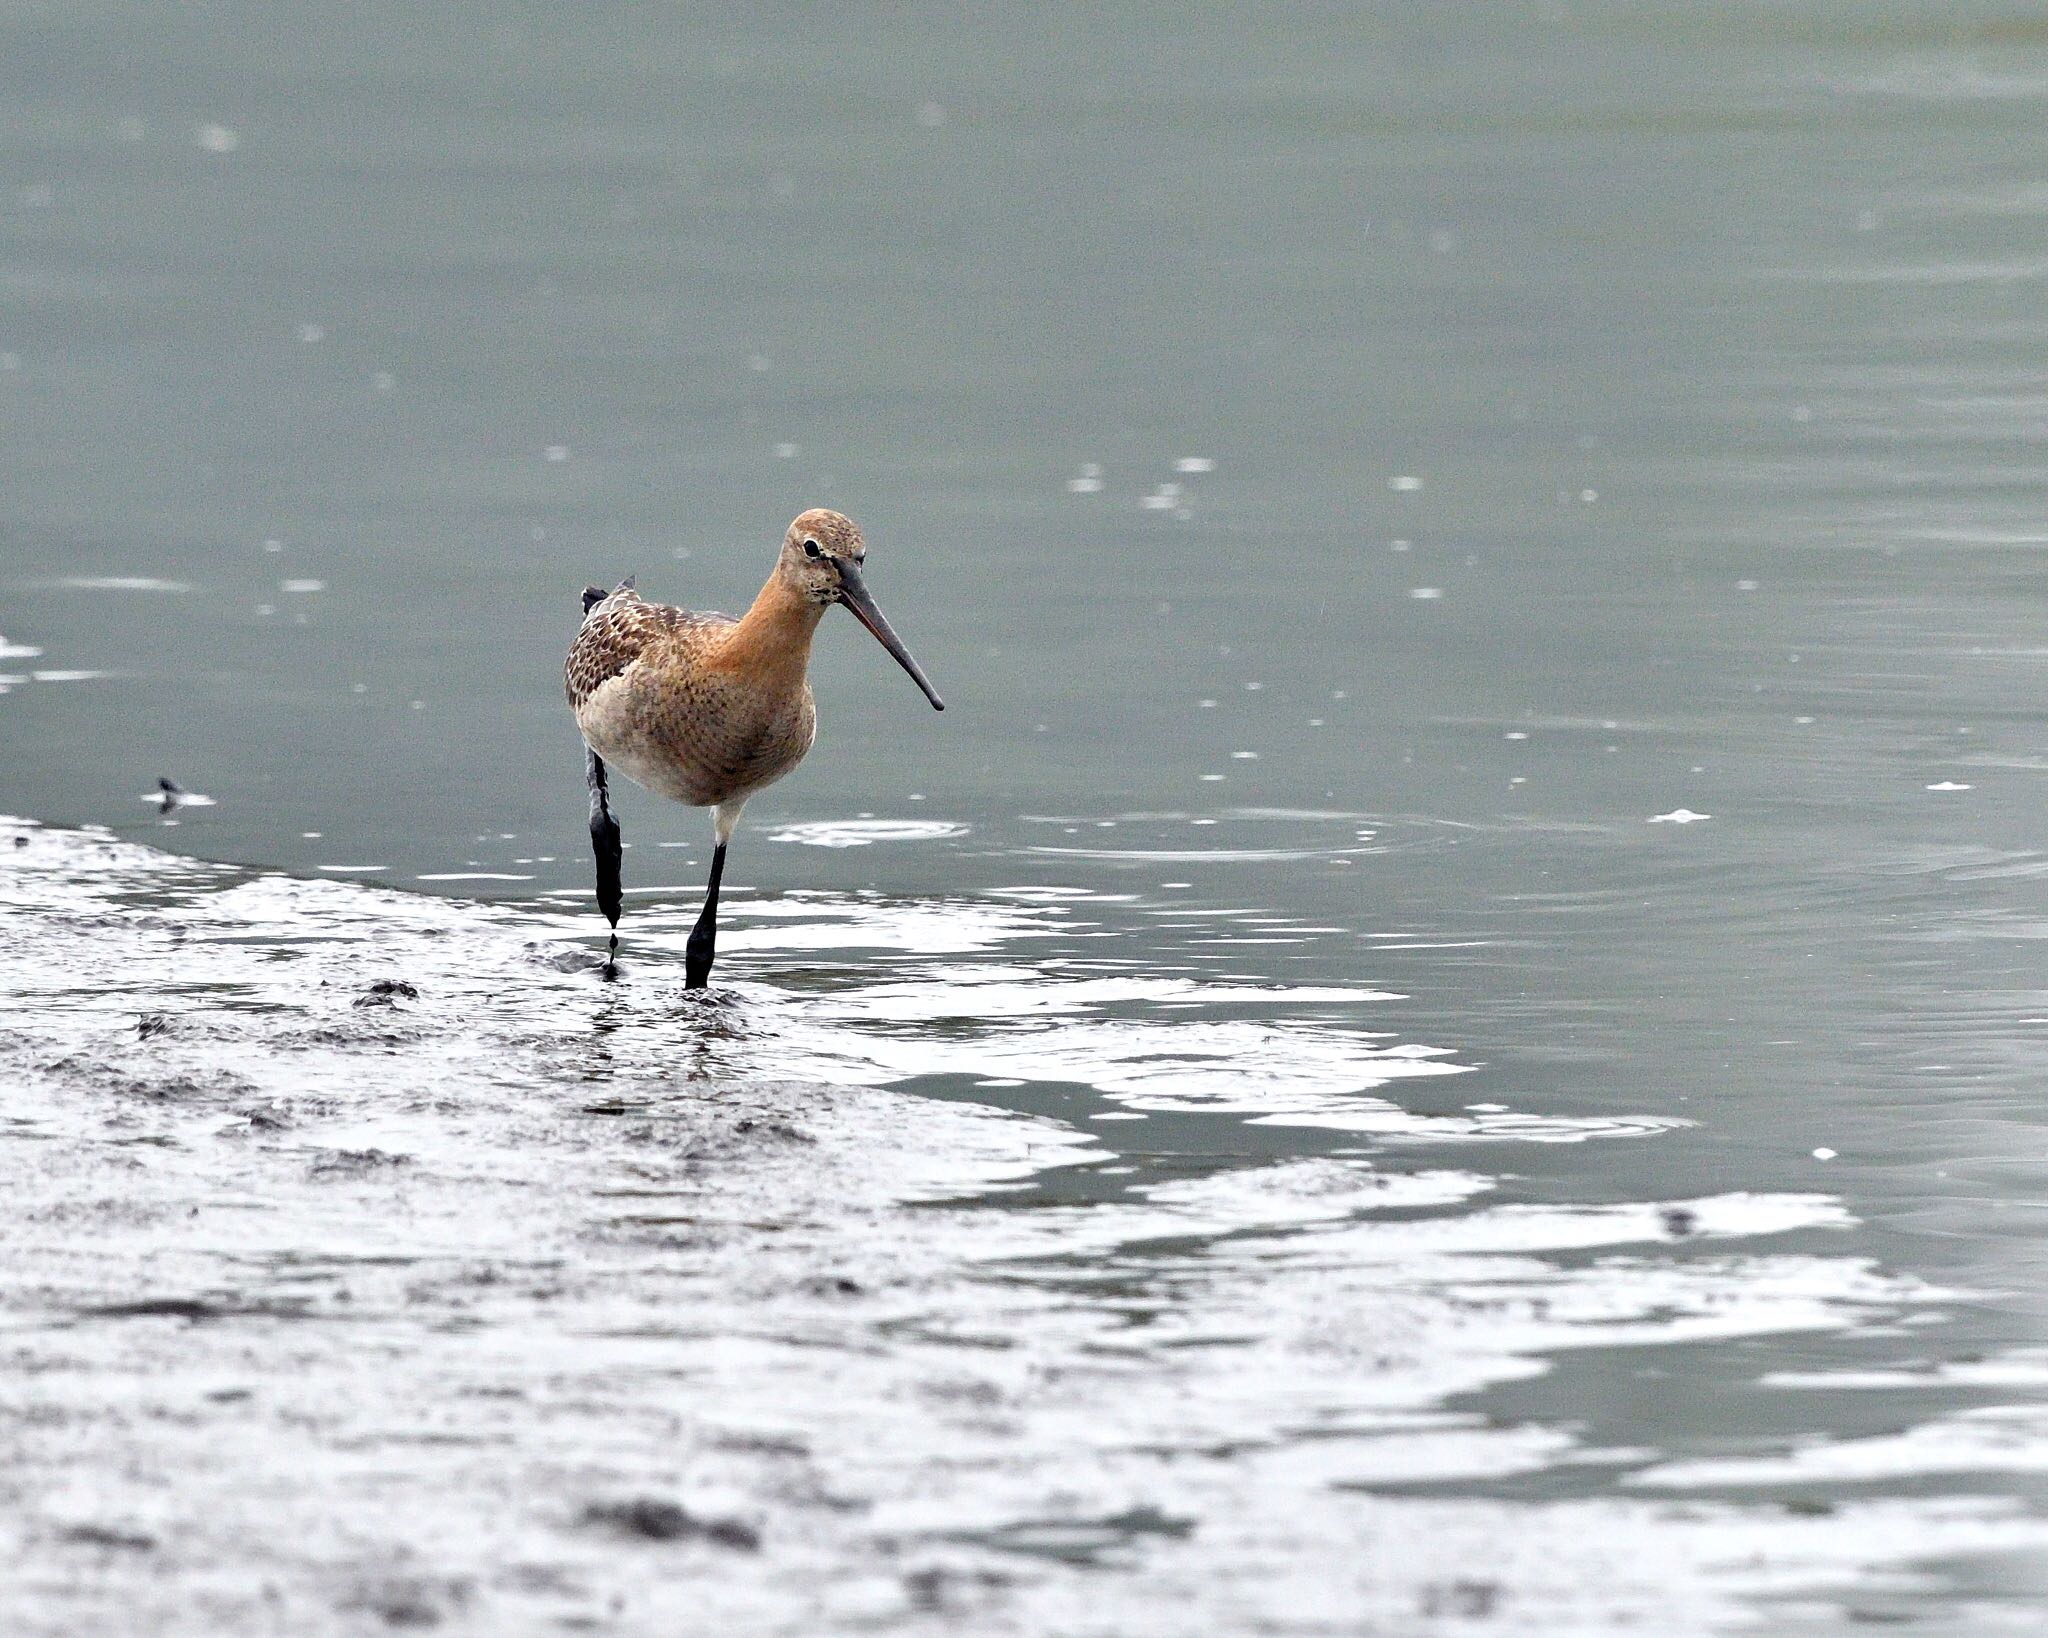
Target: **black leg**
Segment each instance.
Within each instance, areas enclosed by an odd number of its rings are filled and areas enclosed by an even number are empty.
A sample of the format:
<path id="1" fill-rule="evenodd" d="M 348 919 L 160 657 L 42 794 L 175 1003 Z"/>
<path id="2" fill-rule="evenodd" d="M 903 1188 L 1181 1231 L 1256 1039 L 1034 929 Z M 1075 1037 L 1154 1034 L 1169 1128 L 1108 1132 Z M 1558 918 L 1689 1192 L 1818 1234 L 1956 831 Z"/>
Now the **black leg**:
<path id="1" fill-rule="evenodd" d="M 596 869 L 596 898 L 612 929 L 605 977 L 616 977 L 617 927 L 622 907 L 622 853 L 620 829 L 609 807 L 605 765 L 597 753 L 586 746 L 586 775 L 589 797 L 589 824 Z"/>
<path id="2" fill-rule="evenodd" d="M 720 886 L 726 854 L 726 844 L 720 842 L 715 848 L 705 903 L 686 946 L 686 988 L 695 989 L 705 987 L 715 954 L 716 919 Z"/>

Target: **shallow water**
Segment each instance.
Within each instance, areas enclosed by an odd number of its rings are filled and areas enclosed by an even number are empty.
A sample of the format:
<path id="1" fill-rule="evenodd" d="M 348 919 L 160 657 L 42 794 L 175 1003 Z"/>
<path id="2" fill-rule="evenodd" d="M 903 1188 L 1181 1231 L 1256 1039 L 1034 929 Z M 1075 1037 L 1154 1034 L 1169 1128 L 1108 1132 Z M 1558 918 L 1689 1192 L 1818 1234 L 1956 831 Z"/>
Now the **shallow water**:
<path id="1" fill-rule="evenodd" d="M 2043 194 L 2032 159 L 2048 87 L 2040 26 L 2017 7 L 1805 4 L 1646 13 L 1614 5 L 1432 7 L 1412 18 L 1140 7 L 1056 18 L 554 16 L 292 18 L 236 8 L 0 8 L 0 809 L 124 839 L 37 828 L 1 862 L 11 1185 L 34 1244 L 9 1270 L 9 1600 L 53 1632 L 144 1602 L 164 1628 L 301 1630 L 430 1618 L 497 1631 L 561 1621 L 1042 1631 L 1477 1629 L 2025 1630 L 2038 1614 L 2048 1498 L 2039 777 Z M 581 584 L 635 572 L 649 594 L 729 609 L 749 597 L 788 515 L 823 501 L 868 525 L 874 589 L 949 700 L 938 718 L 849 621 L 822 633 L 818 750 L 750 809 L 732 860 L 717 1005 L 678 989 L 707 840 L 701 819 L 628 791 L 626 978 L 598 983 L 577 755 L 556 679 Z M 617 1505 L 673 1501 L 740 1534 L 642 1541 Z"/>

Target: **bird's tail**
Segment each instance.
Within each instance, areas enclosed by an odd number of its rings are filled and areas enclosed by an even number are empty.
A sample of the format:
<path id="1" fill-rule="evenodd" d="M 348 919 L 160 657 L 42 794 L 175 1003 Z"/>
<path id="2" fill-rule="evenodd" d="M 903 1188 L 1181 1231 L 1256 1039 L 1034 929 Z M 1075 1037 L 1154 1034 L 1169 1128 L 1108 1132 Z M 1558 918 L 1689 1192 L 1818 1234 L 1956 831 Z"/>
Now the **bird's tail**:
<path id="1" fill-rule="evenodd" d="M 596 586 L 586 586 L 582 592 L 583 611 L 586 616 L 610 595 L 634 590 L 637 576 L 630 576 L 624 580 L 610 594 Z"/>

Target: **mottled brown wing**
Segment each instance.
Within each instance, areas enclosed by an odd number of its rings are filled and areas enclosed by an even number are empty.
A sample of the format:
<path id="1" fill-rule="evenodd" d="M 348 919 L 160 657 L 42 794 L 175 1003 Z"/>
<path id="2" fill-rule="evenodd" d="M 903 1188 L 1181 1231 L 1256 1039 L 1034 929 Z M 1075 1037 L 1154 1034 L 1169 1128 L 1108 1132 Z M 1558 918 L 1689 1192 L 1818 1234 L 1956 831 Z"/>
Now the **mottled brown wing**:
<path id="1" fill-rule="evenodd" d="M 577 710 L 605 682 L 619 676 L 654 646 L 669 636 L 698 628 L 732 623 L 729 616 L 689 611 L 644 600 L 630 585 L 623 585 L 588 611 L 565 664 L 566 691 L 572 710 Z"/>

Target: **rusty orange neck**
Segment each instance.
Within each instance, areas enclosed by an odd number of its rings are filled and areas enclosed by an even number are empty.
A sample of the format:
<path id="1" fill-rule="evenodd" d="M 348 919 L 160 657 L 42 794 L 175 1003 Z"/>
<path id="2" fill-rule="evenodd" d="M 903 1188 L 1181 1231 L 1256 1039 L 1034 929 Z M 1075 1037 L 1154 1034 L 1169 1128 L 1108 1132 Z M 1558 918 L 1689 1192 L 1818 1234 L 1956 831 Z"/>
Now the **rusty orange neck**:
<path id="1" fill-rule="evenodd" d="M 725 665 L 759 680 L 764 687 L 800 685 L 805 676 L 812 639 L 825 608 L 786 582 L 779 573 L 772 574 L 754 601 L 721 647 Z"/>

